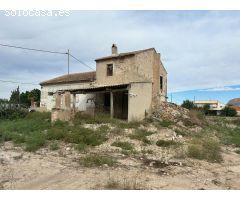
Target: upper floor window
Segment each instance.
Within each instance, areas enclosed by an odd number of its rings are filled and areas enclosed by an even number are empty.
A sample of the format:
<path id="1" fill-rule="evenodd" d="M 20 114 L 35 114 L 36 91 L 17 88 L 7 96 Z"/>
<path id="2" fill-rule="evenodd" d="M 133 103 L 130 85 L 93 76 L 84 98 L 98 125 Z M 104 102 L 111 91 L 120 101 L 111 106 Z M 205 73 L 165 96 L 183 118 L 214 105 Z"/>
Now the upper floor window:
<path id="1" fill-rule="evenodd" d="M 113 74 L 113 64 L 107 64 L 107 76 L 112 76 Z"/>
<path id="2" fill-rule="evenodd" d="M 164 89 L 163 88 L 163 78 L 164 77 L 160 76 L 160 90 Z"/>

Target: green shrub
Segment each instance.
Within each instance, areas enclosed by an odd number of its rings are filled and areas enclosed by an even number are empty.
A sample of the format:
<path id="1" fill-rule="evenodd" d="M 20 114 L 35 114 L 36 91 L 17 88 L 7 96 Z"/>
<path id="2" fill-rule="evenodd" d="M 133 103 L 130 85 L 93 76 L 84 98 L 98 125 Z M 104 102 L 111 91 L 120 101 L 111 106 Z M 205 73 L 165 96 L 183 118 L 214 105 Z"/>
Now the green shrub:
<path id="1" fill-rule="evenodd" d="M 162 147 L 166 147 L 175 146 L 179 144 L 179 143 L 176 142 L 171 140 L 158 140 L 156 143 L 157 146 Z"/>
<path id="2" fill-rule="evenodd" d="M 208 138 L 194 138 L 188 146 L 188 151 L 187 153 L 189 157 L 198 159 L 202 160 L 206 160 L 212 162 L 218 162 L 222 161 L 221 150 L 220 143 L 215 140 L 216 139 Z"/>
<path id="3" fill-rule="evenodd" d="M 54 142 L 50 144 L 50 150 L 58 150 L 59 148 L 59 146 L 57 142 Z"/>
<path id="4" fill-rule="evenodd" d="M 194 105 L 193 101 L 188 100 L 184 100 L 181 106 L 188 109 L 193 109 L 197 106 Z"/>
<path id="5" fill-rule="evenodd" d="M 80 159 L 80 161 L 84 166 L 88 167 L 101 166 L 105 164 L 109 165 L 107 166 L 112 166 L 116 164 L 116 162 L 112 157 L 104 155 L 88 155 Z"/>
<path id="6" fill-rule="evenodd" d="M 224 116 L 228 116 L 233 117 L 237 115 L 237 111 L 233 108 L 227 106 L 221 111 L 221 115 Z"/>
<path id="7" fill-rule="evenodd" d="M 113 143 L 112 142 L 112 146 L 114 146 L 122 148 L 124 150 L 133 150 L 134 148 L 132 144 L 128 142 L 123 142 L 117 141 Z"/>
<path id="8" fill-rule="evenodd" d="M 139 140 L 147 144 L 148 144 L 152 143 L 147 139 L 147 136 L 149 136 L 153 134 L 154 134 L 154 132 L 148 131 L 144 129 L 139 129 L 135 130 L 135 133 L 129 136 L 132 140 L 133 139 Z"/>
<path id="9" fill-rule="evenodd" d="M 76 149 L 81 152 L 86 150 L 88 146 L 89 145 L 87 145 L 84 143 L 80 143 L 76 145 L 75 148 Z"/>
<path id="10" fill-rule="evenodd" d="M 159 121 L 160 126 L 164 127 L 168 127 L 172 125 L 173 123 L 173 122 L 165 120 L 164 120 L 160 122 Z"/>
<path id="11" fill-rule="evenodd" d="M 30 134 L 26 139 L 26 151 L 30 151 L 33 152 L 39 149 L 44 146 L 45 146 L 46 142 L 46 137 L 42 133 L 36 132 L 34 132 Z"/>
<path id="12" fill-rule="evenodd" d="M 95 115 L 93 116 L 80 112 L 79 112 L 77 113 L 76 114 L 74 120 L 73 119 L 74 124 L 100 124 L 113 123 L 117 120 L 114 119 L 111 119 L 111 118 L 109 114 L 101 113 L 95 113 Z"/>
<path id="13" fill-rule="evenodd" d="M 175 129 L 174 131 L 175 131 L 177 136 L 181 135 L 182 136 L 187 136 L 187 132 L 179 129 Z"/>

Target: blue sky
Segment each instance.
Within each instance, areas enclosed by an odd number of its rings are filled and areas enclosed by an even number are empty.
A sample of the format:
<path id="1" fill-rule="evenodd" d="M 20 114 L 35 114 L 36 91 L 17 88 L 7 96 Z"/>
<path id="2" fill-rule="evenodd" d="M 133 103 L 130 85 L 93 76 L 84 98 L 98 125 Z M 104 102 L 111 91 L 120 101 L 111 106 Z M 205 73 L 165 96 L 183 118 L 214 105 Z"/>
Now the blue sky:
<path id="1" fill-rule="evenodd" d="M 199 100 L 216 100 L 216 99 L 224 103 L 228 103 L 229 100 L 240 96 L 240 85 L 235 85 L 237 86 L 232 86 L 216 88 L 203 89 L 186 91 L 169 93 L 169 95 L 168 93 L 169 98 L 168 100 L 178 104 L 181 104 L 184 100 L 188 99 L 193 101 L 194 99 Z"/>
<path id="2" fill-rule="evenodd" d="M 172 93 L 173 101 L 178 103 L 187 98 L 216 99 L 226 102 L 231 98 L 240 97 L 240 92 L 237 88 L 240 84 L 240 58 L 239 54 L 240 40 L 240 11 L 73 11 L 69 17 L 6 17 L 0 11 L 0 43 L 65 52 L 69 49 L 72 54 L 94 68 L 95 68 L 95 58 L 109 55 L 111 44 L 116 43 L 120 52 L 136 50 L 153 47 L 159 52 L 163 63 L 168 72 L 168 92 Z M 67 56 L 40 53 L 0 47 L 0 79 L 36 83 L 67 73 Z M 0 83 L 0 98 L 9 98 L 10 92 L 19 84 Z M 81 72 L 90 70 L 74 60 L 70 60 L 70 72 Z M 28 90 L 40 86 L 20 84 L 20 91 Z"/>

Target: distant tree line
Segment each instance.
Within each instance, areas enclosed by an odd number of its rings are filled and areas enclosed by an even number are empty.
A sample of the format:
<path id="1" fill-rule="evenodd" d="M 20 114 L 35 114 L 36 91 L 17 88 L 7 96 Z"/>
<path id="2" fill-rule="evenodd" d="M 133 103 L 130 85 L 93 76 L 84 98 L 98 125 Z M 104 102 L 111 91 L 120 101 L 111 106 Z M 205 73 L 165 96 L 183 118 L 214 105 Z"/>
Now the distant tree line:
<path id="1" fill-rule="evenodd" d="M 19 87 L 18 86 L 15 90 L 11 91 L 11 94 L 9 100 L 7 99 L 0 99 L 0 119 L 13 119 L 25 117 L 28 112 L 28 109 L 26 108 L 30 107 L 31 103 L 31 101 L 37 102 L 37 105 L 41 104 L 40 103 L 40 95 L 41 93 L 39 89 L 34 89 L 30 91 L 27 91 L 20 93 Z"/>
<path id="2" fill-rule="evenodd" d="M 193 101 L 188 100 L 184 100 L 181 106 L 187 109 L 192 110 L 199 110 L 203 112 L 204 112 L 205 115 L 215 115 L 217 114 L 213 112 L 215 111 L 211 111 L 210 108 L 210 104 L 206 104 L 202 107 L 201 108 L 196 106 Z M 221 116 L 229 116 L 233 117 L 237 115 L 237 111 L 235 109 L 228 106 L 227 106 L 222 110 L 221 111 Z"/>
<path id="3" fill-rule="evenodd" d="M 40 97 L 41 93 L 39 89 L 34 89 L 30 91 L 27 91 L 20 93 L 19 87 L 18 86 L 15 90 L 11 91 L 11 93 L 9 101 L 6 99 L 0 99 L 0 103 L 5 103 L 20 104 L 24 105 L 28 107 L 31 105 L 31 101 L 37 102 L 38 106 L 40 103 Z"/>

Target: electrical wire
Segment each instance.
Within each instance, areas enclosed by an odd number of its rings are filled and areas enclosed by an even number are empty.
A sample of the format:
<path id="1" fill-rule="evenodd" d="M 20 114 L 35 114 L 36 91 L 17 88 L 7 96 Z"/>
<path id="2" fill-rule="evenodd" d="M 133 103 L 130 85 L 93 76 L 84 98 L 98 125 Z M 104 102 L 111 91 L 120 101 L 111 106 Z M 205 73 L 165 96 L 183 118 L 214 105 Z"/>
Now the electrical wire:
<path id="1" fill-rule="evenodd" d="M 12 83 L 23 84 L 34 85 L 38 85 L 40 84 L 34 83 L 20 82 L 16 81 L 6 80 L 0 80 L 0 82 L 8 83 Z"/>
<path id="2" fill-rule="evenodd" d="M 74 56 L 70 54 L 68 55 L 70 56 L 85 66 L 91 69 L 92 70 L 96 70 L 82 61 L 78 59 Z"/>
<path id="3" fill-rule="evenodd" d="M 58 54 L 64 54 L 65 55 L 69 53 L 65 52 L 67 53 L 62 52 L 52 51 L 39 49 L 31 48 L 22 47 L 18 46 L 11 45 L 3 44 L 0 43 L 0 46 L 8 47 L 21 49 L 26 50 L 36 51 L 41 52 L 49 53 Z"/>

